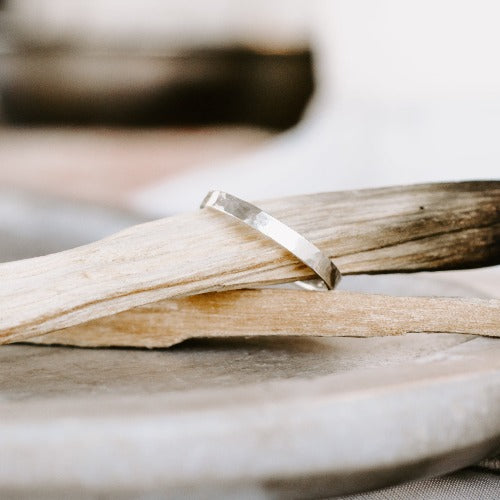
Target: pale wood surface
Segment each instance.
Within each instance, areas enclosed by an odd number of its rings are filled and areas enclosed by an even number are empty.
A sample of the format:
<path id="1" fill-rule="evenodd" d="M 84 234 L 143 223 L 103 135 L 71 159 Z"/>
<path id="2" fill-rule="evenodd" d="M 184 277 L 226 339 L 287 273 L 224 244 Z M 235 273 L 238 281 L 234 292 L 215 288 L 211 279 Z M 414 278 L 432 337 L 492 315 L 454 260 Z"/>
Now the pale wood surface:
<path id="1" fill-rule="evenodd" d="M 310 271 L 297 263 L 292 256 L 249 228 L 221 214 L 207 209 L 194 213 L 164 219 L 130 228 L 98 242 L 61 253 L 0 265 L 0 337 L 3 342 L 17 341 L 169 298 L 254 285 L 284 282 L 311 276 Z M 497 263 L 499 259 L 500 210 L 500 182 L 469 182 L 409 186 L 303 196 L 258 203 L 265 209 L 313 241 L 332 257 L 343 274 L 429 270 L 480 266 Z"/>
<path id="2" fill-rule="evenodd" d="M 189 338 L 198 337 L 270 336 L 341 336 L 366 337 L 396 335 L 412 332 L 464 333 L 500 337 L 500 300 L 411 297 L 397 297 L 339 291 L 316 293 L 300 290 L 267 289 L 263 290 L 247 290 L 205 294 L 157 302 L 62 330 L 30 338 L 29 342 L 45 344 L 64 344 L 89 347 L 104 346 L 167 347 Z"/>

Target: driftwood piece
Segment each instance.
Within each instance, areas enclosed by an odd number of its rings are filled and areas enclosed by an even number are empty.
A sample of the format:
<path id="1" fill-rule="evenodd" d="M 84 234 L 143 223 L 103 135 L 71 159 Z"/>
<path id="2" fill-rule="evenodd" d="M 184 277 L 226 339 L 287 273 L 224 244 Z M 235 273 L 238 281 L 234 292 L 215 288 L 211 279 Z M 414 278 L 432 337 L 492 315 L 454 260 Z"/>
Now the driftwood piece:
<path id="1" fill-rule="evenodd" d="M 500 300 L 465 299 L 424 297 L 398 297 L 337 291 L 318 293 L 301 290 L 266 289 L 262 290 L 243 290 L 199 295 L 153 303 L 62 330 L 31 338 L 29 342 L 45 344 L 64 344 L 88 347 L 106 346 L 167 347 L 193 337 L 264 336 L 272 335 L 373 337 L 418 332 L 461 333 L 500 337 Z"/>
<path id="2" fill-rule="evenodd" d="M 221 214 L 206 209 L 194 213 L 172 217 L 133 227 L 98 242 L 61 253 L 0 265 L 0 339 L 4 342 L 19 341 L 161 300 L 214 291 L 290 281 L 311 276 L 311 272 L 287 252 L 249 228 Z M 303 234 L 333 258 L 343 274 L 401 272 L 486 266 L 500 262 L 500 181 L 418 185 L 301 196 L 259 203 L 261 207 Z"/>

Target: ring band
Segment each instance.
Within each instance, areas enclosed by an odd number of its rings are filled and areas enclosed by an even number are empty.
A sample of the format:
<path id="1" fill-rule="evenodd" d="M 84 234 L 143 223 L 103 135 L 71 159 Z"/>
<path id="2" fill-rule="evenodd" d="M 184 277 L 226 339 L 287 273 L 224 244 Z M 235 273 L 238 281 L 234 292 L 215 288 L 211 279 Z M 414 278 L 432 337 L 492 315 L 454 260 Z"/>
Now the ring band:
<path id="1" fill-rule="evenodd" d="M 239 220 L 263 234 L 291 253 L 312 270 L 321 279 L 296 282 L 304 288 L 315 290 L 333 289 L 341 279 L 341 273 L 333 263 L 323 252 L 307 239 L 297 232 L 251 203 L 247 202 L 227 193 L 218 190 L 209 192 L 201 204 L 200 208 L 210 207 Z"/>

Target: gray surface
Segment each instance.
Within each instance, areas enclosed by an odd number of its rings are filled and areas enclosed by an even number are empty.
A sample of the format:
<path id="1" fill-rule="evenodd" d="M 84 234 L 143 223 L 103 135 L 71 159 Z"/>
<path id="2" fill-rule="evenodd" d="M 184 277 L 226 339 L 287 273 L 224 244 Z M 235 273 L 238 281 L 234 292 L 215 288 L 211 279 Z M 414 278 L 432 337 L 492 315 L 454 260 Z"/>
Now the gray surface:
<path id="1" fill-rule="evenodd" d="M 16 345 L 2 348 L 0 423 L 0 492 L 67 496 L 83 493 L 121 498 L 142 494 L 192 498 L 245 496 L 251 498 L 322 497 L 385 486 L 407 480 L 448 472 L 475 462 L 500 448 L 500 347 L 496 339 L 465 339 L 449 335 L 456 345 L 438 347 L 442 334 L 388 339 L 412 351 L 420 343 L 427 347 L 409 361 L 404 348 L 383 356 L 356 348 L 364 339 L 329 339 L 316 353 L 331 372 L 315 374 L 315 357 L 290 349 L 285 343 L 274 346 L 265 342 L 213 343 L 206 341 L 169 351 L 93 350 Z M 351 363 L 338 368 L 337 361 L 350 343 Z M 314 338 L 309 344 L 318 347 Z"/>
<path id="2" fill-rule="evenodd" d="M 364 369 L 388 366 L 416 360 L 428 356 L 436 355 L 470 340 L 472 336 L 456 335 L 431 335 L 411 334 L 396 338 L 389 337 L 364 339 L 354 338 L 272 338 L 267 337 L 247 339 L 243 338 L 192 340 L 172 348 L 157 350 L 115 348 L 111 349 L 97 349 L 20 345 L 1 346 L 0 354 L 0 401 L 27 400 L 78 396 L 162 394 L 202 389 L 234 388 L 243 385 L 293 379 L 303 380 L 331 374 L 339 374 Z"/>

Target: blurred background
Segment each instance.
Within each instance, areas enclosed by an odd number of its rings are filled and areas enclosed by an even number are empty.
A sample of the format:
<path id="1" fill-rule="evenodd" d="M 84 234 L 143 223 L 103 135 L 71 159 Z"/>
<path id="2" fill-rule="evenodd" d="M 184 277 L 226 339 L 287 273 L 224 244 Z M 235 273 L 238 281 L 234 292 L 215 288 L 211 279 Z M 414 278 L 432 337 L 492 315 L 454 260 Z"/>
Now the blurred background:
<path id="1" fill-rule="evenodd" d="M 498 63 L 500 3 L 492 0 L 438 1 L 356 0 L 193 1 L 165 0 L 6 0 L 0 1 L 0 260 L 30 257 L 91 241 L 132 223 L 196 208 L 208 189 L 224 189 L 251 200 L 302 193 L 429 181 L 499 178 L 500 169 L 500 67 Z"/>

